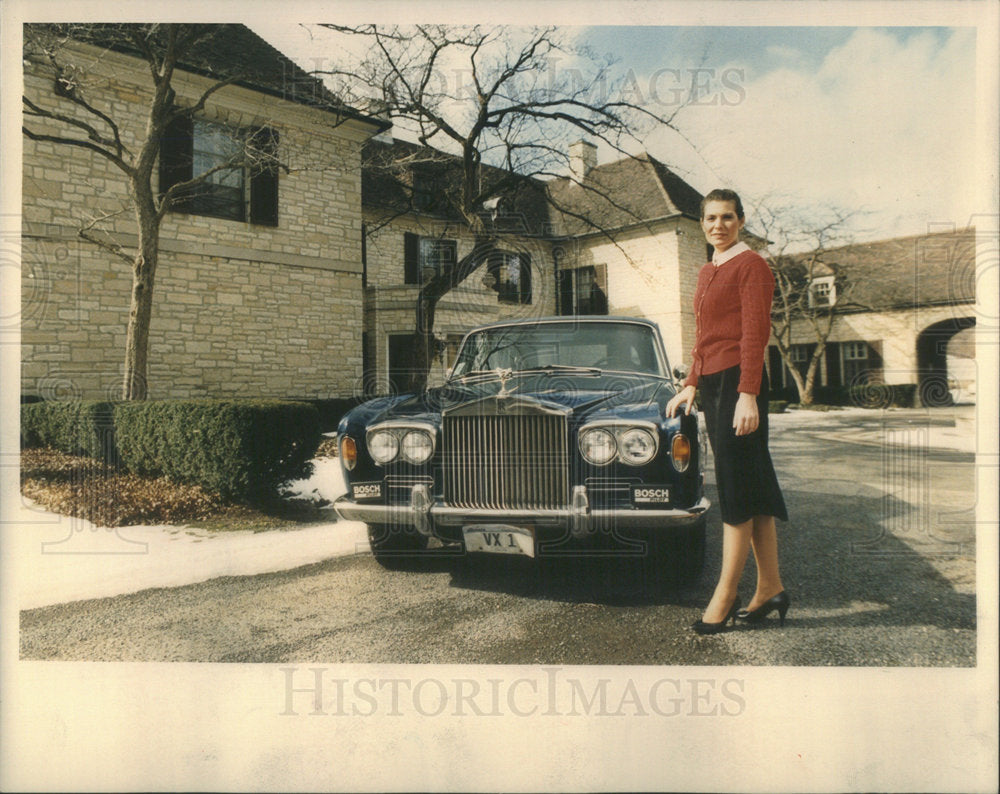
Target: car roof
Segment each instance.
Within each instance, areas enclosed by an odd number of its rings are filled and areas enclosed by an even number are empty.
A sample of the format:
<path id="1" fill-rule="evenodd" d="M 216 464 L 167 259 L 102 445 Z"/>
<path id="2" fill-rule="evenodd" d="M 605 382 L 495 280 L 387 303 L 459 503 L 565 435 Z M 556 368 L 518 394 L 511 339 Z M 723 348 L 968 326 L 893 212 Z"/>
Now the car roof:
<path id="1" fill-rule="evenodd" d="M 644 325 L 658 330 L 658 324 L 645 318 L 628 316 L 602 315 L 565 315 L 563 316 L 548 316 L 533 318 L 502 320 L 474 327 L 468 333 L 490 328 L 507 326 L 545 324 L 570 322 L 591 324 L 608 323 L 630 323 Z"/>

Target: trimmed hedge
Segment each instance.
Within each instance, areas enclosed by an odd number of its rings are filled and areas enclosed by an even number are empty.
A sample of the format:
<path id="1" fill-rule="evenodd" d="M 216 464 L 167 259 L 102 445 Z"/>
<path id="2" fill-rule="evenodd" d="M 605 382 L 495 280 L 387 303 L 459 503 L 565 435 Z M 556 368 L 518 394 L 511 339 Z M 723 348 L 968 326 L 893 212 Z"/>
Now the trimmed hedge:
<path id="1" fill-rule="evenodd" d="M 284 401 L 224 401 L 204 400 L 122 403 L 116 406 L 115 414 L 118 452 L 123 464 L 131 471 L 142 474 L 164 475 L 177 482 L 197 484 L 228 497 L 253 502 L 272 497 L 282 485 L 290 480 L 307 476 L 311 471 L 310 463 L 320 440 L 318 411 L 308 404 Z"/>
<path id="2" fill-rule="evenodd" d="M 114 404 L 106 401 L 75 401 L 71 402 L 29 402 L 21 405 L 21 442 L 23 447 L 49 447 L 71 454 L 79 454 L 100 459 L 110 463 L 115 461 L 114 418 Z"/>
<path id="3" fill-rule="evenodd" d="M 303 402 L 268 400 L 225 400 L 151 401 L 116 403 L 41 403 L 22 407 L 22 443 L 26 446 L 52 446 L 63 451 L 103 458 L 137 474 L 164 475 L 179 483 L 196 484 L 224 496 L 246 502 L 259 502 L 273 497 L 285 482 L 310 475 L 310 462 L 320 442 L 319 413 L 315 407 Z"/>

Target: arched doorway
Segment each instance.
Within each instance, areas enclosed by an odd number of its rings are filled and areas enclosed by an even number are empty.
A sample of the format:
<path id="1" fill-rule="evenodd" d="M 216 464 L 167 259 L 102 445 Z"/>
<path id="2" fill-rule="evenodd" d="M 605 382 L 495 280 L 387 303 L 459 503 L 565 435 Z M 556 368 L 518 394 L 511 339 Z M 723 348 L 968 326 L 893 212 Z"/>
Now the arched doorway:
<path id="1" fill-rule="evenodd" d="M 937 322 L 924 329 L 917 337 L 916 346 L 918 374 L 918 395 L 921 405 L 931 407 L 947 406 L 954 403 L 950 389 L 947 359 L 948 344 L 956 334 L 975 325 L 975 317 L 959 317 Z"/>

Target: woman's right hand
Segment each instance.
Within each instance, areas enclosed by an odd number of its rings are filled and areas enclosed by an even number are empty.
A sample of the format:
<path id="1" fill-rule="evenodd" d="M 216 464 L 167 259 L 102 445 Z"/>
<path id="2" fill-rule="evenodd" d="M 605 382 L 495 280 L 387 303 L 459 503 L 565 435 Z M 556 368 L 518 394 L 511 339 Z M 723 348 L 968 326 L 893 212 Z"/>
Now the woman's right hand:
<path id="1" fill-rule="evenodd" d="M 681 403 L 686 403 L 685 414 L 690 414 L 696 394 L 696 387 L 691 385 L 687 385 L 672 398 L 668 403 L 666 407 L 666 413 L 668 417 L 674 417 L 678 407 Z"/>

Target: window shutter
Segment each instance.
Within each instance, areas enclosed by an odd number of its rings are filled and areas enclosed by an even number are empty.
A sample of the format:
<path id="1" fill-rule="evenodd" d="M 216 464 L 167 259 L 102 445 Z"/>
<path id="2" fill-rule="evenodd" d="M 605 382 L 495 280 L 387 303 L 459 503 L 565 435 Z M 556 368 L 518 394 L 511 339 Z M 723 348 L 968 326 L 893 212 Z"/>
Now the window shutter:
<path id="1" fill-rule="evenodd" d="M 772 389 L 783 388 L 785 384 L 784 369 L 783 363 L 779 349 L 776 345 L 768 345 L 768 365 L 769 377 Z"/>
<path id="2" fill-rule="evenodd" d="M 604 315 L 608 314 L 609 308 L 608 295 L 607 264 L 599 264 L 594 266 L 594 284 L 595 292 L 594 299 L 592 303 L 592 313 L 597 314 Z"/>
<path id="3" fill-rule="evenodd" d="M 276 157 L 278 150 L 278 132 L 270 128 L 262 128 L 252 135 L 253 148 L 263 153 L 265 160 L 262 166 L 253 169 L 250 181 L 250 222 L 256 225 L 278 226 L 278 167 L 272 158 Z"/>
<path id="4" fill-rule="evenodd" d="M 176 118 L 167 125 L 160 142 L 159 163 L 159 188 L 161 196 L 173 185 L 189 180 L 193 175 L 193 120 L 185 116 Z"/>
<path id="5" fill-rule="evenodd" d="M 838 342 L 827 342 L 825 345 L 825 357 L 827 372 L 827 385 L 832 386 L 840 386 L 844 385 L 842 380 L 840 346 Z"/>
<path id="6" fill-rule="evenodd" d="M 367 224 L 362 222 L 361 229 L 361 252 L 362 274 L 362 286 L 367 288 L 367 277 L 368 273 L 367 268 Z"/>
<path id="7" fill-rule="evenodd" d="M 557 279 L 557 286 L 559 301 L 558 314 L 564 316 L 573 315 L 573 271 L 569 270 L 561 270 L 556 273 Z"/>
<path id="8" fill-rule="evenodd" d="M 447 252 L 443 263 L 447 267 L 452 268 L 456 266 L 458 261 L 457 252 L 457 240 L 443 240 L 442 243 Z"/>
<path id="9" fill-rule="evenodd" d="M 527 252 L 520 255 L 520 268 L 521 270 L 519 288 L 520 288 L 519 300 L 521 304 L 530 304 L 532 301 L 532 286 L 531 279 L 532 275 L 531 266 L 531 256 Z"/>
<path id="10" fill-rule="evenodd" d="M 419 271 L 419 240 L 418 235 L 408 232 L 404 233 L 404 284 L 420 284 Z"/>

